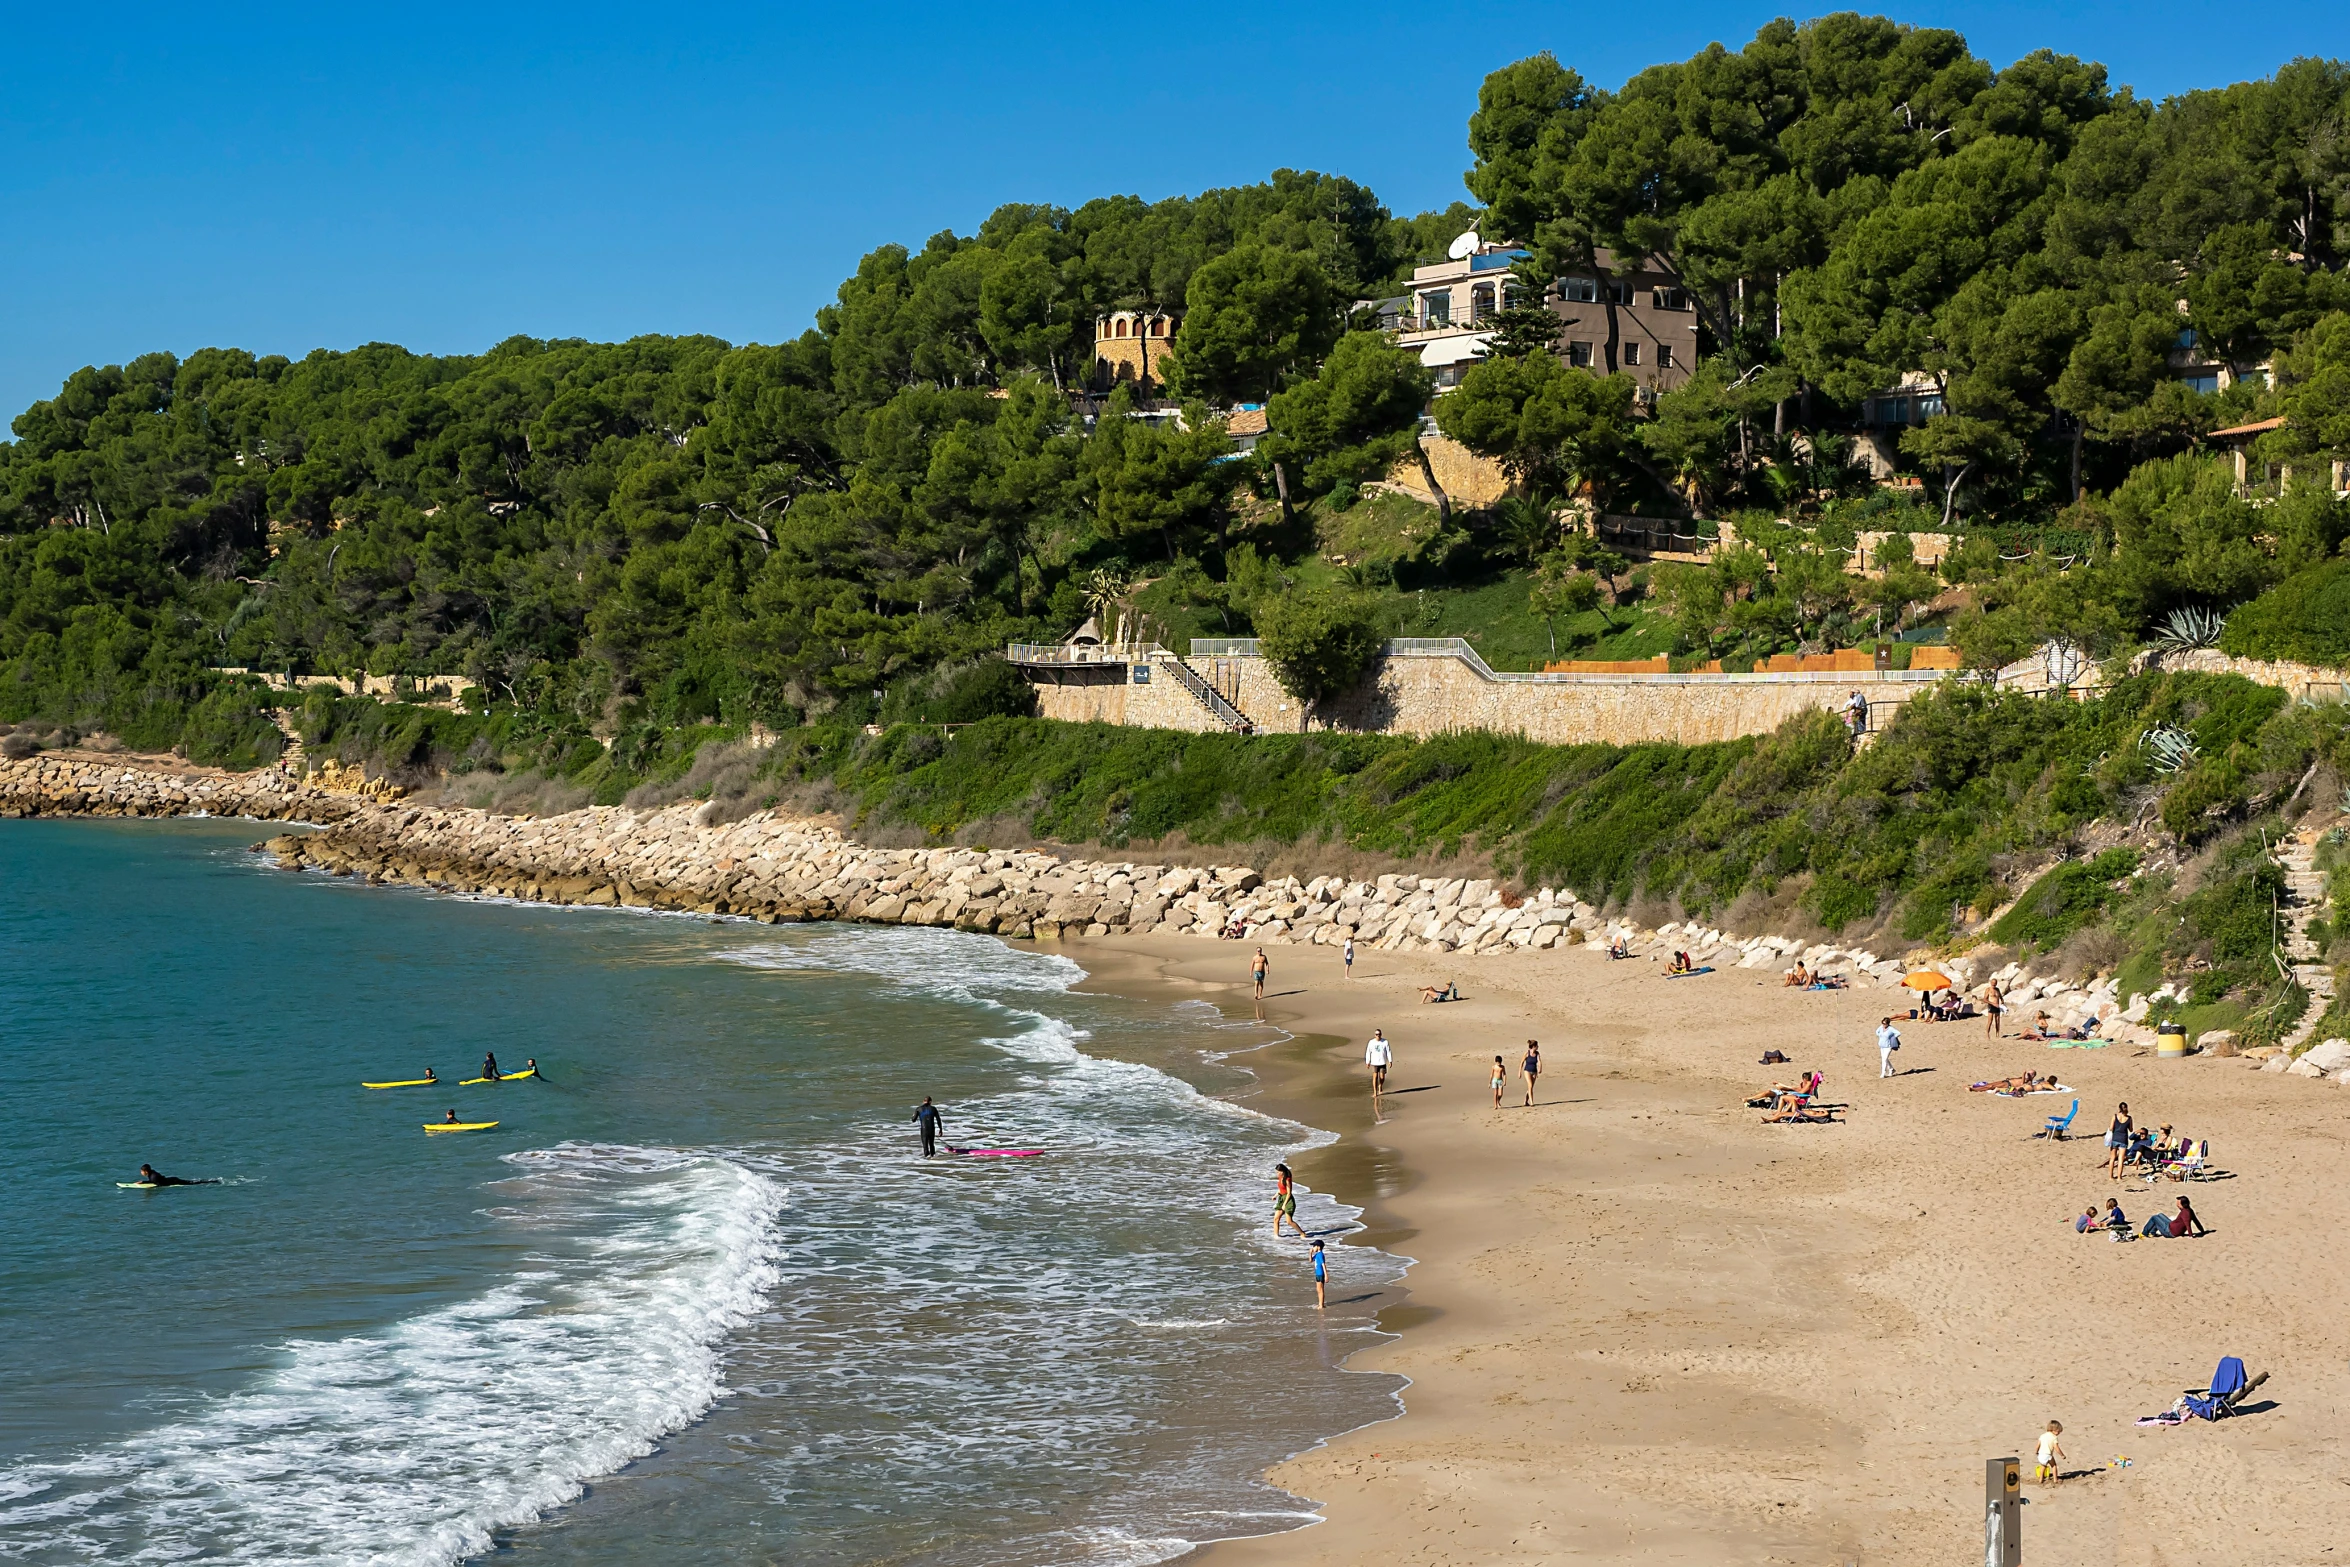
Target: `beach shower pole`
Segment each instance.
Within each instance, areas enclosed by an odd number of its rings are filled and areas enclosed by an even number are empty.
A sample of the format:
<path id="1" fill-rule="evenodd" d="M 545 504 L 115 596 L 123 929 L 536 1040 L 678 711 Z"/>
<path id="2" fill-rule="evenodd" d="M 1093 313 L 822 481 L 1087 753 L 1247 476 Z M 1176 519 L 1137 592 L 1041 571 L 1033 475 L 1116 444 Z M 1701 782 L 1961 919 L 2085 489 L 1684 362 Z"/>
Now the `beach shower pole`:
<path id="1" fill-rule="evenodd" d="M 2020 1461 L 2016 1456 L 1986 1461 L 1985 1567 L 2022 1567 L 2021 1531 Z"/>

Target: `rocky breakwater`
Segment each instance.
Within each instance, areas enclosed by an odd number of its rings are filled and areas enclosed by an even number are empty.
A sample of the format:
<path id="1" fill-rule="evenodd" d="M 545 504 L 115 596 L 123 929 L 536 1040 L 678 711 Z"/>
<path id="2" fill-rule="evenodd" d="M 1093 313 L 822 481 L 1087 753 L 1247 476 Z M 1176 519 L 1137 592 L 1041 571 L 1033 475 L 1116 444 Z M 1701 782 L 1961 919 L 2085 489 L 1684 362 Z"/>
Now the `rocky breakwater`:
<path id="1" fill-rule="evenodd" d="M 1793 961 L 1864 984 L 1899 986 L 1905 970 L 1870 953 L 1764 937 L 1740 940 L 1694 924 L 1647 931 L 1607 918 L 1568 889 L 1544 888 L 1522 896 L 1489 879 L 1386 875 L 1373 880 L 1266 878 L 1250 866 L 1184 867 L 960 847 L 884 849 L 859 845 L 822 823 L 761 813 L 733 823 L 712 822 L 709 807 L 596 808 L 535 820 L 456 810 L 365 803 L 323 833 L 278 837 L 261 846 L 284 865 L 465 893 L 556 903 L 665 909 L 783 921 L 831 920 L 952 927 L 1020 939 L 1128 934 L 1234 936 L 1269 944 L 1357 944 L 1376 950 L 1475 954 L 1503 951 L 1601 950 L 1619 935 L 1636 952 L 1689 949 L 1696 960 L 1754 967 Z"/>
<path id="2" fill-rule="evenodd" d="M 169 770 L 153 766 L 131 766 L 101 757 L 49 754 L 0 761 L 0 818 L 47 816 L 158 817 L 200 815 L 325 823 L 339 821 L 356 806 L 349 797 L 312 788 L 276 770 L 236 773 L 196 768 Z"/>

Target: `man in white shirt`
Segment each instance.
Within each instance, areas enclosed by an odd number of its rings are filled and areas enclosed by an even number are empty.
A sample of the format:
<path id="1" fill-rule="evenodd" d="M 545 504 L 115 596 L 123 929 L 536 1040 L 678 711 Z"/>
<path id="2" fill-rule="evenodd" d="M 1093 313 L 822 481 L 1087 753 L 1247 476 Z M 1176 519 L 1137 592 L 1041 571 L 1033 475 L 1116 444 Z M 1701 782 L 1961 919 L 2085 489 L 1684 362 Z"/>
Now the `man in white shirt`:
<path id="1" fill-rule="evenodd" d="M 1383 1029 L 1376 1028 L 1366 1046 L 1365 1061 L 1371 1071 L 1372 1089 L 1375 1109 L 1380 1104 L 1389 1067 L 1393 1059 L 1391 1044 L 1384 1038 Z"/>
<path id="2" fill-rule="evenodd" d="M 1880 1078 L 1893 1078 L 1896 1074 L 1893 1067 L 1893 1053 L 1900 1048 L 1900 1037 L 1889 1015 L 1882 1019 L 1877 1034 L 1877 1043 L 1880 1053 L 1881 1065 Z"/>

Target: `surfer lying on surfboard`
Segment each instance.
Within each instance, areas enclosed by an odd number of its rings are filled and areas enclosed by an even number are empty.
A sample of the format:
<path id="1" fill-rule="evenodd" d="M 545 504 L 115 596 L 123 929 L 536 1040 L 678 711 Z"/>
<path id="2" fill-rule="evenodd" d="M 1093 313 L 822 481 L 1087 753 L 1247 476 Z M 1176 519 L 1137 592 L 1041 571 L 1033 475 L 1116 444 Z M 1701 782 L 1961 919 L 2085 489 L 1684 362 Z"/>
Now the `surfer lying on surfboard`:
<path id="1" fill-rule="evenodd" d="M 190 1179 L 166 1176 L 155 1171 L 151 1165 L 142 1164 L 139 1171 L 139 1182 L 129 1184 L 155 1187 L 186 1186 L 205 1184 L 222 1184 L 218 1178 Z"/>

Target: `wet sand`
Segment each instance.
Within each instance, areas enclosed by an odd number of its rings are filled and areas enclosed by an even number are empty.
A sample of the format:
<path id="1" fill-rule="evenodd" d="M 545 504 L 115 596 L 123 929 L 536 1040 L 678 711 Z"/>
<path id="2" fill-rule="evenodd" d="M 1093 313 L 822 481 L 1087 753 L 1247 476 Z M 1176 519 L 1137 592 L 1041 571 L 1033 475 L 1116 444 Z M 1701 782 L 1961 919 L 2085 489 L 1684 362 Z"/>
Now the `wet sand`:
<path id="1" fill-rule="evenodd" d="M 1670 982 L 1653 960 L 1612 963 L 1582 951 L 1465 960 L 1365 951 L 1349 983 L 1331 949 L 1274 947 L 1265 1016 L 1298 1037 L 1242 1059 L 1262 1074 L 1255 1105 L 1339 1132 L 1339 1141 L 1300 1162 L 1302 1181 L 1368 1207 L 1366 1241 L 1416 1258 L 1401 1293 L 1334 1305 L 1397 1331 L 1349 1364 L 1411 1376 L 1403 1418 L 1352 1433 L 1276 1467 L 1270 1478 L 1320 1506 L 1327 1521 L 1303 1532 L 1208 1546 L 1210 1563 L 1951 1563 L 1980 1553 L 1983 1460 L 2030 1453 L 2047 1420 L 2063 1420 L 2069 1481 L 2027 1489 L 2027 1561 L 2317 1563 L 2350 1557 L 2350 1315 L 2339 1305 L 2350 1286 L 2350 1097 L 2334 1086 L 2250 1071 L 2242 1064 L 1986 1040 L 1981 1023 L 1905 1024 L 1900 1077 L 1881 1082 L 1871 1035 L 1886 994 L 1789 992 L 1772 972 L 1734 969 Z M 1112 937 L 1067 946 L 1104 990 L 1203 997 L 1247 1017 L 1250 944 Z M 2118 1099 L 2148 1122 L 2209 1139 L 2226 1178 L 2187 1186 L 2107 1179 L 2099 1138 Z M 2132 1424 L 2205 1381 L 2223 1353 L 2272 1374 L 2243 1417 L 2161 1430 Z M 2139 1223 L 2186 1191 L 2212 1234 L 2180 1243 L 2076 1235 L 2070 1219 L 2112 1194 Z M 1822 1069 L 1850 1124 L 1771 1126 L 1741 1101 L 1806 1069 Z M 2083 1101 L 2073 1142 L 2032 1137 L 2072 1096 L 2010 1100 L 1967 1091 L 1970 1081 L 2056 1067 Z M 1373 1119 L 1361 1041 L 1383 1024 L 1398 1058 L 1383 1118 Z M 1516 1063 L 1528 1036 L 1543 1042 L 1539 1103 L 1520 1109 Z M 1458 977 L 1466 1001 L 1421 1005 L 1419 984 Z M 1496 1052 L 1512 1073 L 1504 1109 L 1494 1110 L 1487 1081 Z"/>

